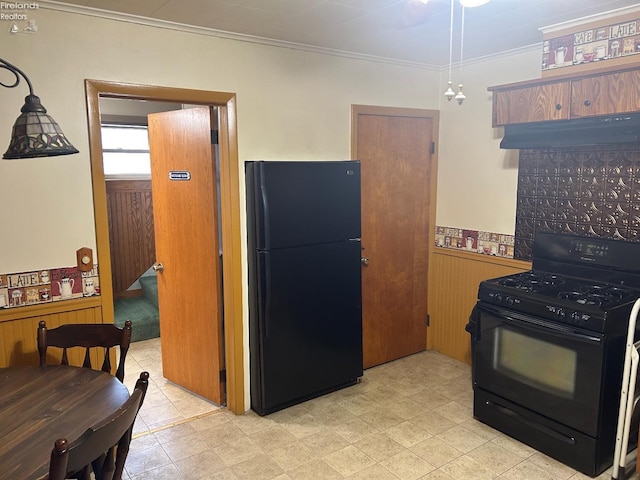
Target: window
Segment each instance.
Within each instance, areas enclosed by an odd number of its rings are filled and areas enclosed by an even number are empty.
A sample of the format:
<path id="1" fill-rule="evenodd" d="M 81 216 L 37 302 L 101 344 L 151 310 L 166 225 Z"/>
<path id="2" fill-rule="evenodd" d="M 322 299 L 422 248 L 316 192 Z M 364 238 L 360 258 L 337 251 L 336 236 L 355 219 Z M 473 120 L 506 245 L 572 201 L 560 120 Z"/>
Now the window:
<path id="1" fill-rule="evenodd" d="M 151 171 L 147 127 L 142 125 L 138 126 L 110 125 L 103 124 L 101 130 L 102 135 L 103 161 L 104 173 L 106 177 L 141 176 L 150 177 Z"/>

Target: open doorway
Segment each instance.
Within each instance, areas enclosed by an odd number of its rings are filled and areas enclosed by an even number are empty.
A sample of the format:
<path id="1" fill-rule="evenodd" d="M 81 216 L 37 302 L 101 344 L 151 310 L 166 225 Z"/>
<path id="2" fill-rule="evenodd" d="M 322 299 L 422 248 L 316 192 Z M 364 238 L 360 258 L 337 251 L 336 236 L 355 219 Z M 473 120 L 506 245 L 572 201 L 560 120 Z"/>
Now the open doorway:
<path id="1" fill-rule="evenodd" d="M 220 180 L 221 233 L 225 253 L 223 260 L 224 304 L 224 335 L 227 390 L 227 408 L 237 414 L 245 412 L 242 307 L 241 242 L 240 230 L 239 177 L 235 107 L 235 95 L 230 93 L 125 84 L 92 80 L 85 80 L 88 113 L 97 243 L 100 271 L 102 314 L 106 322 L 113 318 L 113 294 L 110 263 L 109 228 L 107 215 L 105 177 L 102 162 L 102 149 L 100 107 L 100 98 L 120 98 L 169 102 L 207 106 L 217 106 L 219 110 Z M 207 352 L 197 352 L 201 357 L 205 373 Z"/>
<path id="2" fill-rule="evenodd" d="M 132 342 L 147 340 L 159 337 L 160 331 L 157 275 L 153 268 L 156 261 L 151 174 L 148 134 L 148 114 L 183 108 L 183 104 L 114 98 L 100 98 L 101 128 L 104 173 L 106 185 L 112 283 L 114 303 L 114 323 L 121 327 L 128 318 L 133 324 Z"/>

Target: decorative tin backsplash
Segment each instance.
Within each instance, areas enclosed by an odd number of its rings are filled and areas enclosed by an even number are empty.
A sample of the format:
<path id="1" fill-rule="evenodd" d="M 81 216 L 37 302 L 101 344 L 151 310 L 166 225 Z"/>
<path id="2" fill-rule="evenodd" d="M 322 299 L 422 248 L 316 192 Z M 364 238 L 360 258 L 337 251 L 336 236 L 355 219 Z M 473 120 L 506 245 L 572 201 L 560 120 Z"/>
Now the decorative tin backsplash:
<path id="1" fill-rule="evenodd" d="M 0 273 L 0 308 L 12 308 L 65 300 L 100 294 L 98 268 L 96 264 L 93 269 L 87 272 L 82 272 L 75 267 L 58 268 L 16 273 Z"/>
<path id="2" fill-rule="evenodd" d="M 520 151 L 515 236 L 515 259 L 530 260 L 532 243 L 535 233 L 540 231 L 636 241 L 640 240 L 640 146 L 616 146 L 608 146 Z"/>
<path id="3" fill-rule="evenodd" d="M 481 254 L 513 258 L 514 254 L 514 236 L 489 232 L 440 226 L 436 226 L 435 239 L 435 245 L 439 247 L 458 249 Z"/>

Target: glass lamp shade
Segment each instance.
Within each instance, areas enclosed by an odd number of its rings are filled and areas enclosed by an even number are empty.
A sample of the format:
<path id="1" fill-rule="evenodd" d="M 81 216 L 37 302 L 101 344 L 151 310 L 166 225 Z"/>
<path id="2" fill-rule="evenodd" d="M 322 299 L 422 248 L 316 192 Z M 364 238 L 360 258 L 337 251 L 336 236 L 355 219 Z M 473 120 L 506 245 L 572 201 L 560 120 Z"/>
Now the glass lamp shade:
<path id="1" fill-rule="evenodd" d="M 64 155 L 78 153 L 77 149 L 70 143 L 53 118 L 46 113 L 46 109 L 42 106 L 38 97 L 34 95 L 25 96 L 25 103 L 21 110 L 22 114 L 17 119 L 14 124 L 9 147 L 2 159 L 16 159 Z"/>

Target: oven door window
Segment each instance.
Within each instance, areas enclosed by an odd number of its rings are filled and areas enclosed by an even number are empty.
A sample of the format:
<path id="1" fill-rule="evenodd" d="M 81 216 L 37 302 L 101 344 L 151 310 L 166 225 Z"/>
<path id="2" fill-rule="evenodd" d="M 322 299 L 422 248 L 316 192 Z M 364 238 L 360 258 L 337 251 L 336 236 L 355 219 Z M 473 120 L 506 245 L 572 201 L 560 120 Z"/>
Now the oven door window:
<path id="1" fill-rule="evenodd" d="M 479 335 L 475 345 L 473 364 L 475 386 L 592 436 L 596 435 L 598 427 L 604 359 L 606 351 L 604 337 L 596 333 L 589 332 L 511 311 L 483 305 L 479 312 Z"/>
<path id="2" fill-rule="evenodd" d="M 575 349 L 564 347 L 551 342 L 532 337 L 506 327 L 499 327 L 494 330 L 495 341 L 493 369 L 517 381 L 552 395 L 569 399 L 574 398 L 575 394 L 577 365 L 578 354 Z"/>

